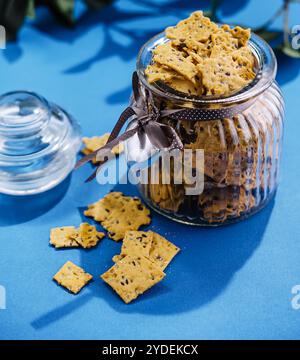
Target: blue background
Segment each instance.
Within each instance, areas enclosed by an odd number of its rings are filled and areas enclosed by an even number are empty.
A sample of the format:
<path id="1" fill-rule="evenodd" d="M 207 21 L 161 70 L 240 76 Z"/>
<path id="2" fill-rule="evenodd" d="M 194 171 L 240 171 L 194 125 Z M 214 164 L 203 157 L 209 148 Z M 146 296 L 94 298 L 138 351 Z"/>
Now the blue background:
<path id="1" fill-rule="evenodd" d="M 300 173 L 299 148 L 300 121 L 299 110 L 300 61 L 280 55 L 278 77 L 286 102 L 286 126 L 280 186 L 275 200 L 264 210 L 253 218 L 238 224 L 216 229 L 199 229 L 178 224 L 153 213 L 151 228 L 161 233 L 183 249 L 167 270 L 166 279 L 130 305 L 126 305 L 97 277 L 112 264 L 111 257 L 119 252 L 121 244 L 105 238 L 97 248 L 87 251 L 77 249 L 57 251 L 48 245 L 50 227 L 79 224 L 82 220 L 82 211 L 86 205 L 102 197 L 112 187 L 99 185 L 95 182 L 87 185 L 83 182 L 93 169 L 89 165 L 77 171 L 56 188 L 41 195 L 22 198 L 0 195 L 0 284 L 7 289 L 7 310 L 0 310 L 0 339 L 7 339 L 184 339 L 300 338 L 300 312 L 291 307 L 292 287 L 300 282 L 300 260 L 299 177 Z M 0 93 L 20 89 L 34 90 L 64 107 L 78 119 L 86 136 L 101 134 L 110 130 L 121 110 L 126 106 L 130 91 L 131 74 L 135 67 L 135 59 L 140 46 L 149 38 L 209 1 L 140 1 L 117 1 L 99 13 L 84 14 L 74 30 L 63 28 L 44 10 L 39 11 L 37 20 L 28 23 L 23 27 L 17 42 L 0 51 Z M 225 1 L 219 12 L 222 21 L 258 27 L 274 12 L 281 1 Z M 75 297 L 51 281 L 52 276 L 66 260 L 71 260 L 95 276 L 94 281 Z M 299 24 L 300 6 L 294 5 L 290 24 Z M 135 194 L 136 190 L 131 186 L 116 186 L 127 194 Z M 78 6 L 78 17 L 83 10 Z M 281 27 L 281 20 L 274 25 Z"/>

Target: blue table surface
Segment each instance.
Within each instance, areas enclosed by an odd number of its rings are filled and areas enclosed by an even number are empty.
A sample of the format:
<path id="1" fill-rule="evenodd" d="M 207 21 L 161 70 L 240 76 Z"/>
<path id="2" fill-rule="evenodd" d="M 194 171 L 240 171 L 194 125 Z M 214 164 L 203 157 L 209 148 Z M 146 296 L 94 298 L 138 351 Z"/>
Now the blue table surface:
<path id="1" fill-rule="evenodd" d="M 111 257 L 120 251 L 121 244 L 105 238 L 97 248 L 86 251 L 77 249 L 57 251 L 49 246 L 49 232 L 52 227 L 79 224 L 83 219 L 82 208 L 103 196 L 114 186 L 83 183 L 93 168 L 89 165 L 75 172 L 56 188 L 44 194 L 24 198 L 0 195 L 0 289 L 6 288 L 6 310 L 0 310 L 0 339 L 7 339 L 257 339 L 300 338 L 300 310 L 293 309 L 291 288 L 300 283 L 300 230 L 299 207 L 300 199 L 299 184 L 300 166 L 298 149 L 300 129 L 299 106 L 300 60 L 278 55 L 278 79 L 286 99 L 286 124 L 280 186 L 275 200 L 259 214 L 241 223 L 217 229 L 195 228 L 172 222 L 154 213 L 150 228 L 160 232 L 183 249 L 167 270 L 166 279 L 130 305 L 124 304 L 114 292 L 97 277 L 112 265 Z M 81 123 L 83 135 L 89 136 L 103 133 L 110 130 L 118 115 L 126 105 L 130 94 L 131 74 L 135 66 L 135 58 L 140 47 L 146 40 L 199 7 L 199 1 L 117 1 L 98 13 L 84 14 L 74 30 L 63 28 L 44 10 L 39 11 L 38 19 L 27 23 L 22 29 L 17 43 L 8 45 L 7 50 L 0 50 L 0 93 L 18 89 L 28 89 L 36 91 L 67 109 Z M 254 27 L 262 24 L 282 1 L 225 1 L 219 12 L 223 22 L 245 24 Z M 94 276 L 94 281 L 75 297 L 51 281 L 52 275 L 68 260 L 75 262 Z M 133 186 L 117 185 L 125 194 L 138 194 Z M 300 10 L 295 7 L 290 22 L 296 24 Z M 280 26 L 279 20 L 274 26 Z"/>

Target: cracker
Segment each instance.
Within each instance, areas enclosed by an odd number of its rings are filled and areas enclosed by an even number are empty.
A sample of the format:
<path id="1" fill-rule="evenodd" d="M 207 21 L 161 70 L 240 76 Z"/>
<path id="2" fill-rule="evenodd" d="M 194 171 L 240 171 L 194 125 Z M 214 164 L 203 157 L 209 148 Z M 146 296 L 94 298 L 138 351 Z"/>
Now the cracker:
<path id="1" fill-rule="evenodd" d="M 181 204 L 181 200 L 179 198 L 178 200 L 172 199 L 167 199 L 159 202 L 159 207 L 160 207 L 169 211 L 178 212 L 180 204 Z"/>
<path id="2" fill-rule="evenodd" d="M 210 41 L 204 44 L 200 43 L 199 44 L 197 47 L 197 50 L 187 47 L 188 48 L 184 48 L 184 50 L 188 55 L 193 62 L 194 63 L 196 64 L 200 62 L 205 58 L 207 58 L 211 56 L 212 48 L 211 42 Z"/>
<path id="3" fill-rule="evenodd" d="M 105 220 L 111 213 L 112 209 L 118 208 L 119 206 L 123 204 L 123 194 L 120 192 L 112 192 L 108 194 L 103 198 L 96 202 L 92 204 L 88 205 L 88 210 L 84 211 L 84 215 L 87 216 L 94 218 L 97 221 L 101 222 Z"/>
<path id="4" fill-rule="evenodd" d="M 249 69 L 253 69 L 255 66 L 255 59 L 249 47 L 242 47 L 232 52 L 232 59 L 242 66 L 245 66 L 249 68 Z"/>
<path id="5" fill-rule="evenodd" d="M 191 59 L 184 57 L 181 52 L 176 49 L 172 46 L 171 42 L 169 42 L 164 44 L 158 45 L 155 49 L 153 53 L 153 61 L 169 68 L 175 71 L 191 82 L 196 85 L 197 81 L 196 79 L 197 71 L 196 66 L 192 63 Z"/>
<path id="6" fill-rule="evenodd" d="M 224 55 L 225 56 L 219 57 L 206 59 L 201 63 L 197 65 L 198 69 L 201 74 L 203 86 L 205 87 L 206 91 L 206 95 L 221 95 L 231 93 L 246 86 L 249 82 L 249 81 L 255 77 L 255 73 L 246 66 L 244 66 L 233 60 L 229 54 L 228 56 Z"/>
<path id="7" fill-rule="evenodd" d="M 53 279 L 60 285 L 64 287 L 74 294 L 76 294 L 92 279 L 92 275 L 87 273 L 80 267 L 76 265 L 70 261 L 67 261 L 59 271 L 54 275 Z"/>
<path id="8" fill-rule="evenodd" d="M 151 232 L 135 231 L 127 231 L 123 240 L 123 242 L 121 251 L 121 255 L 137 255 L 142 256 L 149 257 L 151 247 L 153 238 L 153 233 Z"/>
<path id="9" fill-rule="evenodd" d="M 74 226 L 66 226 L 64 227 L 60 227 L 51 229 L 50 234 L 50 244 L 54 246 L 56 248 L 73 247 L 77 247 L 79 246 L 77 242 L 71 237 L 74 236 L 76 232 L 76 230 Z"/>
<path id="10" fill-rule="evenodd" d="M 102 222 L 102 226 L 108 231 L 108 236 L 116 241 L 122 240 L 124 238 L 126 231 L 133 230 L 138 230 L 142 225 L 146 225 L 150 223 L 150 219 L 148 215 L 150 212 L 144 206 L 143 209 L 145 210 L 139 210 L 135 207 L 131 208 L 130 206 L 121 210 L 116 209 L 107 219 Z"/>
<path id="11" fill-rule="evenodd" d="M 219 31 L 211 35 L 212 49 L 211 53 L 211 57 L 218 57 L 223 55 L 223 53 L 229 53 L 239 48 L 238 40 L 234 38 L 230 33 L 221 30 L 220 28 Z"/>
<path id="12" fill-rule="evenodd" d="M 166 82 L 166 84 L 177 91 L 187 94 L 191 96 L 193 95 L 197 96 L 201 96 L 202 94 L 202 90 L 201 83 L 200 81 L 198 86 L 194 85 L 193 83 L 186 79 L 178 79 L 174 78 Z"/>
<path id="13" fill-rule="evenodd" d="M 169 86 L 177 91 L 185 93 L 191 95 L 195 95 L 200 96 L 202 93 L 201 82 L 197 80 L 197 85 L 191 81 L 185 78 L 179 73 L 174 70 L 169 68 L 166 66 L 156 63 L 150 65 L 146 68 L 145 73 L 150 84 L 159 81 L 165 82 Z"/>
<path id="14" fill-rule="evenodd" d="M 218 30 L 218 26 L 214 23 L 208 18 L 204 16 L 202 11 L 196 11 L 187 19 L 180 21 L 176 26 L 172 27 L 168 27 L 165 32 L 166 32 L 166 37 L 170 39 L 178 39 L 184 41 L 187 39 L 193 39 L 196 41 L 202 42 L 206 41 L 210 38 L 210 34 Z"/>
<path id="15" fill-rule="evenodd" d="M 76 230 L 75 234 L 71 235 L 72 238 L 80 245 L 84 248 L 90 248 L 96 246 L 97 244 L 105 235 L 103 232 L 98 232 L 95 226 L 91 225 L 87 223 L 82 223 L 78 229 Z"/>
<path id="16" fill-rule="evenodd" d="M 241 46 L 246 46 L 251 36 L 251 31 L 248 27 L 248 29 L 245 29 L 239 26 L 237 26 L 231 29 L 229 25 L 224 24 L 224 25 L 221 26 L 222 29 L 227 32 L 230 32 L 231 35 L 238 40 L 238 45 Z"/>
<path id="17" fill-rule="evenodd" d="M 210 39 L 205 42 L 201 42 L 188 38 L 190 39 L 185 39 L 184 41 L 176 39 L 177 40 L 172 40 L 171 42 L 173 46 L 177 47 L 177 49 L 182 50 L 188 54 L 186 55 L 196 54 L 201 57 L 204 58 L 209 57 L 211 53 L 212 44 Z"/>
<path id="18" fill-rule="evenodd" d="M 167 82 L 173 79 L 182 79 L 183 77 L 175 71 L 165 66 L 156 63 L 149 65 L 148 66 L 145 71 L 145 73 L 150 84 L 158 81 L 162 81 Z"/>
<path id="19" fill-rule="evenodd" d="M 154 262 L 158 267 L 164 270 L 174 257 L 180 250 L 179 248 L 160 235 L 151 231 L 146 232 L 127 232 L 123 241 L 122 251 L 120 255 L 116 255 L 112 258 L 113 262 L 117 263 L 121 260 L 127 255 L 132 255 L 143 256 Z M 142 239 L 137 233 L 144 234 L 144 239 Z"/>
<path id="20" fill-rule="evenodd" d="M 164 270 L 175 256 L 180 250 L 179 248 L 157 233 L 153 232 L 152 231 L 153 237 L 152 244 L 150 252 L 149 259 L 153 261 L 157 266 Z"/>
<path id="21" fill-rule="evenodd" d="M 101 275 L 101 277 L 107 284 L 111 286 L 118 295 L 122 298 L 125 303 L 129 303 L 150 288 L 163 279 L 166 274 L 152 262 L 143 256 L 135 256 L 127 255 L 113 266 L 108 271 Z"/>
<path id="22" fill-rule="evenodd" d="M 109 237 L 116 241 L 122 240 L 124 238 L 126 231 L 134 230 L 138 230 L 140 226 L 149 224 L 151 220 L 150 217 L 150 211 L 141 203 L 140 199 L 133 197 L 128 197 L 119 192 L 111 192 L 102 199 L 95 203 L 88 206 L 88 208 L 84 213 L 84 215 L 92 217 L 97 221 L 101 222 L 102 225 L 108 232 Z"/>

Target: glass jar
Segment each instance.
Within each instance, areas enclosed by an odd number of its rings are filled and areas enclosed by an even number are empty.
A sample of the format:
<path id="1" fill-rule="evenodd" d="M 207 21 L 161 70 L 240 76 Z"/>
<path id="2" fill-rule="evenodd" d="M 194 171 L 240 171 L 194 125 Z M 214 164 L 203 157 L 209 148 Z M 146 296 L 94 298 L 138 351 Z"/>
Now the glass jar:
<path id="1" fill-rule="evenodd" d="M 149 108 L 152 101 L 158 109 L 196 108 L 206 110 L 215 110 L 217 115 L 214 119 L 200 119 L 195 121 L 185 120 L 172 120 L 167 116 L 159 119 L 158 121 L 173 127 L 182 141 L 185 149 L 204 149 L 204 189 L 200 195 L 187 195 L 184 181 L 180 184 L 151 183 L 151 175 L 147 184 L 139 184 L 139 190 L 146 203 L 161 214 L 178 221 L 196 225 L 222 225 L 246 218 L 263 208 L 274 195 L 278 184 L 279 168 L 282 144 L 284 108 L 283 98 L 275 78 L 277 67 L 275 55 L 267 43 L 254 33 L 248 43 L 256 60 L 256 78 L 249 86 L 230 96 L 220 98 L 212 97 L 192 98 L 159 84 L 149 84 L 144 72 L 152 57 L 152 50 L 158 45 L 168 41 L 163 32 L 145 44 L 140 51 L 137 62 L 137 69 L 143 100 Z M 156 162 L 148 168 L 149 173 L 157 167 L 162 171 L 160 163 Z"/>

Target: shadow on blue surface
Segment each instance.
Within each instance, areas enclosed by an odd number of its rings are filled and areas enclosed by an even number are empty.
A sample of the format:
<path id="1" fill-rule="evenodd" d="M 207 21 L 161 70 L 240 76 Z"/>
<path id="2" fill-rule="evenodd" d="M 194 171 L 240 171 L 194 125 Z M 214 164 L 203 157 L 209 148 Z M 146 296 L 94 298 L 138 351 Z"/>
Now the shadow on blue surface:
<path id="1" fill-rule="evenodd" d="M 152 212 L 152 224 L 148 227 L 165 235 L 176 234 L 176 239 L 171 235 L 170 240 L 174 241 L 182 250 L 166 270 L 166 278 L 135 301 L 129 305 L 124 304 L 111 288 L 101 281 L 98 276 L 113 265 L 111 257 L 120 252 L 121 244 L 106 239 L 95 249 L 80 252 L 81 258 L 80 264 L 85 270 L 94 275 L 94 280 L 89 286 L 89 294 L 84 293 L 74 300 L 41 316 L 32 322 L 32 326 L 37 329 L 45 327 L 84 305 L 92 298 L 98 298 L 105 301 L 118 312 L 125 313 L 140 313 L 156 315 L 166 315 L 191 311 L 213 301 L 225 290 L 235 275 L 247 262 L 261 243 L 270 218 L 275 201 L 273 199 L 266 208 L 259 213 L 245 221 L 232 225 L 216 228 L 209 228 L 189 227 L 164 218 Z M 127 195 L 138 195 L 136 188 L 130 185 L 118 185 L 112 190 L 121 191 Z M 87 219 L 83 214 L 84 208 L 77 208 L 83 221 L 87 221 Z M 94 314 L 101 318 L 101 305 L 99 305 L 99 314 Z M 91 224 L 92 219 L 88 219 Z"/>
<path id="2" fill-rule="evenodd" d="M 99 50 L 92 56 L 81 62 L 65 70 L 66 74 L 80 73 L 88 70 L 96 62 L 115 56 L 119 56 L 122 60 L 127 61 L 136 57 L 141 46 L 154 35 L 162 30 L 159 22 L 155 29 L 155 18 L 159 18 L 164 14 L 172 15 L 182 17 L 184 12 L 191 12 L 199 8 L 199 2 L 195 0 L 184 2 L 177 0 L 173 0 L 161 4 L 157 4 L 152 1 L 140 0 L 138 9 L 134 7 L 129 10 L 120 7 L 117 2 L 104 8 L 98 12 L 85 11 L 78 20 L 76 26 L 72 30 L 64 28 L 56 22 L 53 16 L 45 11 L 40 11 L 37 20 L 32 24 L 37 30 L 54 38 L 59 41 L 71 43 L 83 36 L 89 31 L 97 26 L 101 26 L 103 30 L 103 42 L 99 37 Z M 141 26 L 140 22 L 144 20 L 152 21 L 151 28 Z M 207 8 L 210 2 L 207 0 L 201 4 L 202 8 Z M 138 21 L 137 25 L 133 27 L 127 25 L 131 21 Z M 122 22 L 126 22 L 126 27 L 125 25 L 120 26 Z M 143 4 L 145 8 L 141 10 Z M 98 44 L 94 44 L 97 49 Z"/>
<path id="3" fill-rule="evenodd" d="M 130 305 L 125 305 L 113 292 L 108 286 L 97 287 L 95 295 L 105 299 L 116 311 L 127 313 L 168 314 L 190 311 L 212 301 L 224 291 L 237 271 L 241 269 L 249 259 L 262 241 L 274 204 L 274 199 L 265 209 L 255 216 L 243 222 L 233 225 L 217 228 L 205 228 L 191 227 L 168 220 L 152 212 L 153 218 L 151 228 L 158 228 L 162 234 L 172 233 L 177 234 L 178 241 L 173 240 L 182 250 L 166 271 L 166 279 L 147 292 Z M 132 195 L 136 195 L 136 189 L 130 186 L 119 185 L 113 190 L 120 191 Z M 89 266 L 90 257 L 82 253 L 82 266 Z"/>
<path id="4" fill-rule="evenodd" d="M 132 89 L 131 85 L 127 87 L 107 96 L 106 100 L 108 104 L 112 105 L 124 103 L 128 103 Z"/>
<path id="5" fill-rule="evenodd" d="M 223 1 L 221 0 L 220 3 L 219 10 L 221 14 L 222 15 L 229 16 L 238 12 L 244 8 L 249 2 L 249 0 L 237 0 Z"/>
<path id="6" fill-rule="evenodd" d="M 64 305 L 49 312 L 33 321 L 31 324 L 35 329 L 40 329 L 45 327 L 56 321 L 58 319 L 60 319 L 66 316 L 74 311 L 79 307 L 82 306 L 88 302 L 93 296 L 91 293 L 88 293 L 72 301 L 71 301 Z"/>
<path id="7" fill-rule="evenodd" d="M 65 180 L 54 188 L 40 194 L 25 196 L 16 196 L 0 194 L 0 202 L 1 206 L 0 217 L 0 226 L 9 226 L 24 223 L 40 216 L 46 213 L 63 199 L 69 187 L 71 179 L 71 174 Z"/>
<path id="8" fill-rule="evenodd" d="M 129 60 L 136 56 L 136 50 L 149 38 L 155 34 L 155 31 L 140 32 L 135 30 L 131 31 L 124 29 L 119 29 L 118 24 L 123 21 L 128 21 L 136 19 L 142 19 L 151 16 L 151 12 L 138 10 L 126 12 L 114 6 L 114 4 L 103 9 L 99 12 L 86 11 L 82 15 L 74 29 L 66 29 L 56 23 L 55 19 L 50 14 L 42 16 L 35 22 L 34 26 L 40 31 L 60 41 L 71 43 L 82 36 L 91 29 L 97 26 L 103 26 L 104 38 L 103 43 L 99 37 L 99 44 L 95 44 L 95 48 L 100 47 L 98 51 L 91 57 L 65 70 L 65 72 L 70 74 L 87 71 L 94 63 L 115 55 L 120 57 L 124 60 Z M 116 41 L 111 32 L 112 30 L 121 34 L 119 35 L 131 37 L 128 44 L 123 44 L 119 41 Z"/>
<path id="9" fill-rule="evenodd" d="M 2 50 L 3 56 L 7 61 L 8 62 L 12 64 L 19 60 L 22 56 L 23 52 L 18 42 L 13 42 L 15 43 L 8 43 L 4 52 Z"/>
<path id="10" fill-rule="evenodd" d="M 291 81 L 297 78 L 297 77 L 300 72 L 300 60 L 297 58 L 293 58 L 288 56 L 284 54 L 280 51 L 275 51 L 276 56 L 278 64 L 278 70 L 276 79 L 278 82 L 280 86 L 282 86 Z"/>

